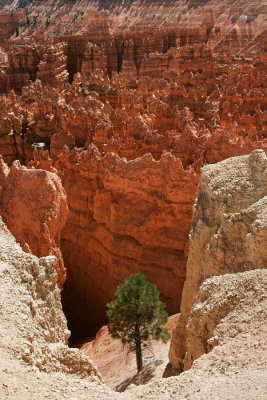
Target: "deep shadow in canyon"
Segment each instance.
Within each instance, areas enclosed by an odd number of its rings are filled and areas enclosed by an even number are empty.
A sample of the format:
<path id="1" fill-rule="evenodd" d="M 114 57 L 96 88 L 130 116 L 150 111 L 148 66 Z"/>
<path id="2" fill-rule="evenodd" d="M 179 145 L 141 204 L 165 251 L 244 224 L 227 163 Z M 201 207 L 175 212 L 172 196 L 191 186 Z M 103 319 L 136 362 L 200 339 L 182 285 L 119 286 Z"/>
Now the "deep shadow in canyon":
<path id="1" fill-rule="evenodd" d="M 71 333 L 69 340 L 69 345 L 71 346 L 88 339 L 94 337 L 100 328 L 108 323 L 108 320 L 106 314 L 106 310 L 99 310 L 95 303 L 95 299 L 91 299 L 91 306 L 87 306 L 89 300 L 90 302 L 90 290 L 95 286 L 94 283 L 89 287 L 87 293 L 80 292 L 79 287 L 79 276 L 74 276 L 71 283 L 68 277 L 63 287 L 63 290 L 61 294 L 63 311 L 67 319 L 68 327 Z M 79 312 L 82 308 L 83 313 Z M 85 297 L 86 299 L 86 306 L 85 303 Z"/>

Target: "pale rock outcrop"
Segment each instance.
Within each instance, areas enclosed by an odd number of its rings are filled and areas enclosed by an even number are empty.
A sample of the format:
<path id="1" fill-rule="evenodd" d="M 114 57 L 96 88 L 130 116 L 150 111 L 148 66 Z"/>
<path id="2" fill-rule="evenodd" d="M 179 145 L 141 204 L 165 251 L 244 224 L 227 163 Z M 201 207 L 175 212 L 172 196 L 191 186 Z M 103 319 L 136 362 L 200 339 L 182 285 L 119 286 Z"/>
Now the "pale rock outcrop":
<path id="1" fill-rule="evenodd" d="M 94 363 L 77 349 L 72 349 L 67 346 L 67 341 L 70 333 L 67 327 L 66 319 L 62 311 L 60 292 L 57 286 L 57 274 L 55 268 L 56 256 L 47 256 L 39 259 L 33 255 L 23 252 L 0 218 L 0 399 L 16 400 L 18 399 L 29 400 L 37 397 L 39 400 L 72 399 L 74 392 L 78 399 L 103 400 L 113 400 L 119 397 L 101 383 L 102 379 Z"/>
<path id="2" fill-rule="evenodd" d="M 188 322 L 186 343 L 187 351 L 184 361 L 185 369 L 189 369 L 194 361 L 204 354 L 210 352 L 216 345 L 215 353 L 220 354 L 225 360 L 225 366 L 233 367 L 244 364 L 254 358 L 253 349 L 255 349 L 255 343 L 263 349 L 266 347 L 265 340 L 267 332 L 267 328 L 265 322 L 267 315 L 266 308 L 267 270 L 255 270 L 233 274 L 227 274 L 207 279 L 201 286 L 199 291 Z M 259 358 L 259 364 L 264 365 L 265 359 L 263 350 L 262 357 Z M 239 352 L 231 351 L 234 346 L 239 347 Z M 224 352 L 221 347 L 229 350 Z"/>
<path id="3" fill-rule="evenodd" d="M 192 342 L 188 337 L 190 328 L 189 316 L 200 285 L 208 277 L 230 273 L 236 273 L 259 268 L 267 268 L 267 250 L 266 246 L 267 236 L 267 160 L 265 152 L 257 149 L 248 156 L 242 156 L 229 159 L 214 165 L 208 165 L 203 168 L 193 218 L 188 260 L 187 267 L 187 275 L 183 291 L 181 305 L 181 316 L 173 337 L 169 356 L 172 367 L 179 371 L 190 368 L 193 360 L 203 353 L 203 350 L 194 349 Z M 189 341 L 192 348 L 188 349 Z"/>
<path id="4" fill-rule="evenodd" d="M 195 400 L 207 399 L 212 400 L 224 399 L 229 400 L 245 400 L 254 399 L 261 400 L 265 399 L 267 387 L 266 382 L 267 327 L 265 322 L 267 317 L 267 269 L 262 269 L 254 270 L 214 277 L 208 279 L 201 285 L 188 321 L 186 342 L 187 346 L 187 360 L 189 364 L 194 360 L 192 367 L 178 376 L 162 379 L 142 387 L 132 387 L 125 393 L 132 399 L 167 400 L 171 399 L 180 400 L 188 399 Z"/>
<path id="5" fill-rule="evenodd" d="M 59 371 L 87 376 L 92 375 L 93 379 L 102 379 L 96 367 L 89 359 L 77 350 L 68 348 L 67 341 L 70 333 L 67 328 L 66 319 L 62 311 L 60 292 L 57 287 L 56 256 L 47 256 L 39 259 L 35 256 L 23 252 L 0 218 L 0 271 L 1 277 L 0 306 L 0 351 L 9 354 L 10 358 L 21 360 L 35 368 L 47 372 Z"/>

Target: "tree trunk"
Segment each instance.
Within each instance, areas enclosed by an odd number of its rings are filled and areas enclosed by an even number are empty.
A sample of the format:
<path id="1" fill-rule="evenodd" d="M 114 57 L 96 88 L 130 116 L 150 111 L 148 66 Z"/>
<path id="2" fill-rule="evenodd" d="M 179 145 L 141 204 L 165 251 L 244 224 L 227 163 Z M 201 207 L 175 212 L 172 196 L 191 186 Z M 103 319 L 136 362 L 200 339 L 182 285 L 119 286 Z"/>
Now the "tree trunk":
<path id="1" fill-rule="evenodd" d="M 140 329 L 139 322 L 136 322 L 135 327 L 135 338 L 136 352 L 136 356 L 137 368 L 138 372 L 140 372 L 142 368 L 143 364 L 142 359 L 141 340 L 140 335 Z"/>

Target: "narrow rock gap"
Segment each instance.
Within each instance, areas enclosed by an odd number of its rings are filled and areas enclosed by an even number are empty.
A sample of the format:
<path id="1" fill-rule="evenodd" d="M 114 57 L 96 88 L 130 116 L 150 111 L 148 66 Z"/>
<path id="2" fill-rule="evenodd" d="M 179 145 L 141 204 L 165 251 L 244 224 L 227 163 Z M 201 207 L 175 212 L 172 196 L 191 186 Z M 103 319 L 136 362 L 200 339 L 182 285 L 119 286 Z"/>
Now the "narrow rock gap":
<path id="1" fill-rule="evenodd" d="M 62 308 L 67 320 L 68 327 L 71 333 L 69 340 L 69 347 L 76 347 L 85 342 L 92 340 L 96 335 L 96 334 L 102 326 L 107 324 L 108 322 L 107 318 L 103 318 L 99 320 L 99 315 L 96 314 L 92 308 L 90 310 L 88 307 L 86 315 L 84 315 L 84 321 L 81 320 L 80 316 L 75 313 L 75 309 L 79 308 L 79 305 L 83 304 L 84 300 L 70 284 L 67 279 L 62 291 L 61 295 L 62 301 Z M 73 291 L 73 295 L 71 297 L 69 293 Z"/>

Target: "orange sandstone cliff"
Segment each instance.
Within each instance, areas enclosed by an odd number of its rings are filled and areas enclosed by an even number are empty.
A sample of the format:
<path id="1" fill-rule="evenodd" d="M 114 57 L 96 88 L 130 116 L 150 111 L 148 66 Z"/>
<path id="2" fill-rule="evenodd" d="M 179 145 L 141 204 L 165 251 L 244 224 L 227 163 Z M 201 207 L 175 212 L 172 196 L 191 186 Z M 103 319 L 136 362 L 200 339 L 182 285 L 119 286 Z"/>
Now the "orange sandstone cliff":
<path id="1" fill-rule="evenodd" d="M 59 285 L 64 284 L 66 268 L 67 278 L 63 293 L 64 308 L 74 336 L 91 336 L 106 320 L 105 303 L 111 299 L 116 287 L 128 275 L 140 269 L 157 285 L 170 313 L 179 312 L 188 254 L 188 238 L 201 167 L 234 156 L 246 155 L 257 149 L 267 150 L 265 77 L 266 73 L 265 7 L 258 2 L 209 1 L 143 2 L 120 2 L 74 1 L 25 1 L 12 13 L 9 1 L 0 2 L 0 154 L 11 169 L 2 163 L 2 215 L 9 228 L 24 247 L 39 256 L 52 253 L 59 257 Z M 32 200 L 25 203 L 24 196 Z M 13 21 L 6 29 L 7 21 Z M 21 167 L 15 160 L 28 168 Z"/>
<path id="2" fill-rule="evenodd" d="M 60 248 L 60 233 L 62 228 L 67 220 L 68 210 L 66 198 L 66 194 L 59 179 L 56 174 L 44 170 L 32 169 L 27 169 L 18 162 L 14 162 L 10 170 L 1 158 L 0 185 L 0 212 L 9 229 L 21 245 L 24 251 L 32 253 L 40 257 L 47 255 L 55 255 L 57 258 L 56 268 L 58 275 L 58 283 L 61 290 L 66 278 L 66 273 Z"/>

